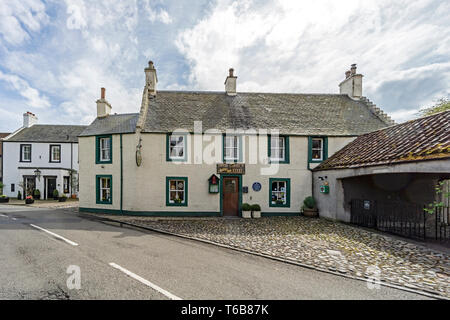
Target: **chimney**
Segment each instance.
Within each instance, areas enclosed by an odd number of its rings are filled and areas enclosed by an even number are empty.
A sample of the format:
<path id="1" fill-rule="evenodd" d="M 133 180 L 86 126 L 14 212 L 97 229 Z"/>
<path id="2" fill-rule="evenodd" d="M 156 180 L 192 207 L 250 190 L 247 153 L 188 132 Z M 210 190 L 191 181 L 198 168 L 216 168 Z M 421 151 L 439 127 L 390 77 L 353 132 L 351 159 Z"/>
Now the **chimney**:
<path id="1" fill-rule="evenodd" d="M 363 75 L 356 72 L 357 68 L 356 64 L 352 64 L 350 70 L 346 72 L 345 73 L 346 79 L 339 84 L 340 92 L 340 94 L 346 94 L 353 99 L 360 99 L 362 96 L 362 79 Z"/>
<path id="2" fill-rule="evenodd" d="M 158 81 L 157 77 L 157 73 L 153 63 L 152 61 L 149 61 L 149 65 L 148 67 L 144 69 L 146 77 L 146 85 L 148 88 L 150 95 L 156 96 L 156 85 Z"/>
<path id="3" fill-rule="evenodd" d="M 229 74 L 226 79 L 224 85 L 225 83 L 225 90 L 227 95 L 232 96 L 236 96 L 236 81 L 237 77 L 233 75 L 234 69 L 232 68 L 229 69 Z"/>
<path id="4" fill-rule="evenodd" d="M 97 117 L 100 118 L 110 115 L 112 107 L 111 106 L 105 98 L 105 88 L 101 88 L 101 97 L 100 99 L 96 101 L 97 105 Z"/>
<path id="5" fill-rule="evenodd" d="M 23 126 L 24 128 L 28 128 L 37 123 L 38 119 L 35 114 L 32 113 L 28 111 L 27 112 L 23 114 Z"/>

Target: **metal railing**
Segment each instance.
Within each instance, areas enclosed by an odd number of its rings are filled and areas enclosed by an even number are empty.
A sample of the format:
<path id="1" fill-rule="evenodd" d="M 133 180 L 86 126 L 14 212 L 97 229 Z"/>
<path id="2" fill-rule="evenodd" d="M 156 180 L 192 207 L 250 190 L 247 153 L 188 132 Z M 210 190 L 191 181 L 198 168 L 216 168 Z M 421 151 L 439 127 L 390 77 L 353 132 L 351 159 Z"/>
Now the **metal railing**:
<path id="1" fill-rule="evenodd" d="M 351 223 L 357 225 L 376 229 L 382 231 L 414 239 L 423 240 L 433 239 L 441 241 L 449 242 L 450 238 L 450 211 L 449 207 L 436 207 L 434 213 L 429 213 L 424 210 L 424 205 L 411 203 L 400 201 L 380 201 L 353 199 L 351 202 Z"/>

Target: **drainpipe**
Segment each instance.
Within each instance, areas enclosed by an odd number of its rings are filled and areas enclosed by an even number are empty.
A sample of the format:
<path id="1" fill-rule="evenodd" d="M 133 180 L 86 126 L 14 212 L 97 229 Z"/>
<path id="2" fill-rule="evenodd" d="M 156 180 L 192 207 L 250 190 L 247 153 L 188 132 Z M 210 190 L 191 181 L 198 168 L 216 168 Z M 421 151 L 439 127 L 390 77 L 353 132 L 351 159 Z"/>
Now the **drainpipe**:
<path id="1" fill-rule="evenodd" d="M 71 169 L 69 177 L 70 175 L 70 195 L 74 194 L 73 193 L 73 144 L 71 141 Z"/>
<path id="2" fill-rule="evenodd" d="M 122 136 L 122 132 L 120 135 L 120 212 L 122 216 L 123 214 L 123 149 Z"/>

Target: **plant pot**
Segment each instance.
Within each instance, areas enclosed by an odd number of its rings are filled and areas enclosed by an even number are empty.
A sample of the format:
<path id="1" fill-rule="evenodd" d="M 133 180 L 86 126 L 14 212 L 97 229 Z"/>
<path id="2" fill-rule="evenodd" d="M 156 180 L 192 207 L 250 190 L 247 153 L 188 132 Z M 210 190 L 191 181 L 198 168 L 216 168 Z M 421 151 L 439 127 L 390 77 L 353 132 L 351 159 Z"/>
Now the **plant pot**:
<path id="1" fill-rule="evenodd" d="M 40 195 L 35 195 L 33 196 L 35 200 L 40 200 Z"/>
<path id="2" fill-rule="evenodd" d="M 61 202 L 66 202 L 67 198 L 65 197 L 59 197 L 58 201 Z"/>
<path id="3" fill-rule="evenodd" d="M 34 199 L 25 199 L 25 204 L 33 204 L 34 203 Z"/>
<path id="4" fill-rule="evenodd" d="M 9 201 L 9 197 L 4 198 L 0 197 L 0 203 L 8 203 Z"/>
<path id="5" fill-rule="evenodd" d="M 53 197 L 53 200 L 59 200 L 59 197 Z"/>
<path id="6" fill-rule="evenodd" d="M 72 194 L 71 197 L 72 199 L 76 199 L 77 197 L 77 195 L 76 194 Z"/>
<path id="7" fill-rule="evenodd" d="M 261 218 L 261 211 L 252 211 L 252 218 Z"/>
<path id="8" fill-rule="evenodd" d="M 318 209 L 316 208 L 312 209 L 308 208 L 304 208 L 303 211 L 303 215 L 307 217 L 318 217 Z"/>
<path id="9" fill-rule="evenodd" d="M 245 218 L 251 218 L 251 211 L 242 211 L 242 217 Z"/>

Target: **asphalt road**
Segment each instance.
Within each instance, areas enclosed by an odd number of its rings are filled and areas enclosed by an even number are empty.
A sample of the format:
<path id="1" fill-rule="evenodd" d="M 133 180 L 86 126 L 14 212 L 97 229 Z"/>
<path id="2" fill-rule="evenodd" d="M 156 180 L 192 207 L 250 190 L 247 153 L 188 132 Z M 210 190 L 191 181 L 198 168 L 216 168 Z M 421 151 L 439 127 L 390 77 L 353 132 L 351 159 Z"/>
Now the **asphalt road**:
<path id="1" fill-rule="evenodd" d="M 391 288 L 369 289 L 366 283 L 291 265 L 211 245 L 170 236 L 111 225 L 79 217 L 76 212 L 69 210 L 53 210 L 5 205 L 0 205 L 0 299 L 214 299 L 429 299 L 423 296 Z M 78 266 L 80 271 L 80 289 L 68 288 L 67 279 L 73 275 L 66 270 L 71 266 Z"/>

